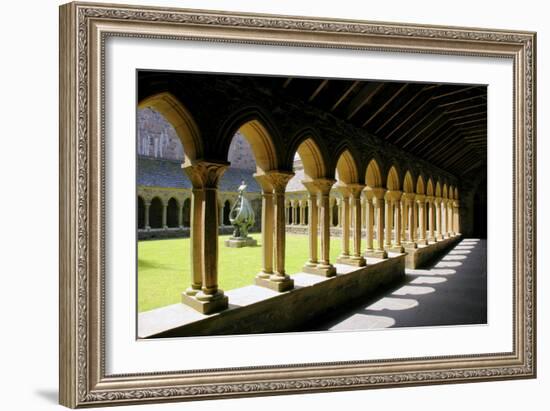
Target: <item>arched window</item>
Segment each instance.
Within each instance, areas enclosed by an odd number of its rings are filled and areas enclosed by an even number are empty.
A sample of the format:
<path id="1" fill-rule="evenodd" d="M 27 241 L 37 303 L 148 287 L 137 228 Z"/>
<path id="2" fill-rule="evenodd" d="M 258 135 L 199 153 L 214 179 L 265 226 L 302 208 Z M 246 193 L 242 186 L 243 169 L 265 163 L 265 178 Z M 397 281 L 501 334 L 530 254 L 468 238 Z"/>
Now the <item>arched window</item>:
<path id="1" fill-rule="evenodd" d="M 300 225 L 301 223 L 301 207 L 299 203 L 297 203 L 296 206 L 296 225 Z"/>
<path id="2" fill-rule="evenodd" d="M 172 228 L 177 227 L 178 227 L 178 220 L 179 208 L 177 200 L 175 198 L 171 198 L 168 202 L 167 209 L 167 226 Z"/>
<path id="3" fill-rule="evenodd" d="M 145 204 L 143 198 L 140 196 L 138 196 L 137 218 L 137 225 L 138 229 L 144 229 L 145 227 Z"/>
<path id="4" fill-rule="evenodd" d="M 149 221 L 151 228 L 162 228 L 162 219 L 163 205 L 161 200 L 156 196 L 152 201 L 149 210 Z"/>

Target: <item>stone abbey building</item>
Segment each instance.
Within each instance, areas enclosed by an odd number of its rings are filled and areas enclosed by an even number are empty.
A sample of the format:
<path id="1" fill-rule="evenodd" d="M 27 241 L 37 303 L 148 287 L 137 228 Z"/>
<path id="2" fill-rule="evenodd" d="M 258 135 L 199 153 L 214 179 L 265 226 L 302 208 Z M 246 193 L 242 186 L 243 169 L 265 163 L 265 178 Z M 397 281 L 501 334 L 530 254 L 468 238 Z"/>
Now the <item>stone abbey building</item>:
<path id="1" fill-rule="evenodd" d="M 161 309 L 140 315 L 140 336 L 198 335 L 204 332 L 187 319 L 185 310 L 199 311 L 209 322 L 205 329 L 220 333 L 285 331 L 334 307 L 401 277 L 406 267 L 417 267 L 439 256 L 462 236 L 486 237 L 486 86 L 433 84 L 280 77 L 263 77 L 143 71 L 138 73 L 137 205 L 139 238 L 189 235 L 193 251 L 190 260 L 192 274 L 187 290 L 182 290 L 181 320 L 164 329 L 156 328 L 154 318 L 167 314 Z M 274 294 L 241 304 L 238 293 L 225 293 L 217 286 L 217 235 L 230 232 L 228 215 L 242 180 L 249 186 L 247 192 L 257 214 L 256 231 L 261 232 L 262 266 L 256 269 L 255 285 Z M 285 233 L 301 233 L 309 237 L 309 255 L 305 255 L 302 277 L 285 272 Z M 329 259 L 330 240 L 341 242 L 341 254 L 336 262 Z M 230 320 L 250 324 L 250 329 L 228 329 Z M 328 297 L 311 308 L 306 302 L 320 293 Z M 260 325 L 268 317 L 271 329 Z M 331 281 L 311 280 L 311 275 Z M 308 310 L 295 310 L 302 303 Z"/>

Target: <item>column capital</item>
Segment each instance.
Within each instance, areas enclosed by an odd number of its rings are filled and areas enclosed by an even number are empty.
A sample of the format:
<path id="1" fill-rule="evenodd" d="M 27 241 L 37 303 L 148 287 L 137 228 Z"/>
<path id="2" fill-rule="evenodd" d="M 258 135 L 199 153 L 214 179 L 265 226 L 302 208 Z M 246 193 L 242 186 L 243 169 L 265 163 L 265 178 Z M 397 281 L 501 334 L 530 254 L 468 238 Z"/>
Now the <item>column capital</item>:
<path id="1" fill-rule="evenodd" d="M 216 188 L 221 177 L 228 167 L 230 163 L 226 162 L 220 162 L 200 160 L 192 163 L 187 161 L 182 165 L 182 168 L 186 173 L 191 181 L 194 189 L 201 189 Z"/>
<path id="2" fill-rule="evenodd" d="M 425 198 L 426 201 L 429 202 L 433 202 L 435 198 L 436 197 L 432 196 L 426 195 Z"/>
<path id="3" fill-rule="evenodd" d="M 403 194 L 402 191 L 398 190 L 387 190 L 386 193 L 386 198 L 389 200 L 400 200 Z"/>
<path id="4" fill-rule="evenodd" d="M 361 194 L 362 194 L 365 187 L 366 186 L 356 183 L 352 183 L 354 184 L 348 184 L 347 186 L 350 192 L 350 194 L 354 199 L 360 198 Z"/>
<path id="5" fill-rule="evenodd" d="M 402 194 L 402 199 L 406 201 L 409 204 L 415 200 L 415 193 L 411 193 L 407 192 Z"/>
<path id="6" fill-rule="evenodd" d="M 426 196 L 422 194 L 417 194 L 415 195 L 415 199 L 419 204 L 421 203 L 423 204 L 425 202 L 426 198 Z"/>
<path id="7" fill-rule="evenodd" d="M 294 173 L 287 171 L 272 170 L 265 173 L 262 179 L 267 186 L 271 186 L 275 194 L 280 194 L 284 193 L 287 185 L 290 180 L 294 175 Z"/>
<path id="8" fill-rule="evenodd" d="M 459 208 L 460 206 L 460 202 L 457 200 L 453 200 L 453 206 Z"/>
<path id="9" fill-rule="evenodd" d="M 443 199 L 440 197 L 434 197 L 434 203 L 438 205 L 441 204 Z"/>
<path id="10" fill-rule="evenodd" d="M 318 193 L 324 196 L 328 195 L 332 187 L 336 182 L 336 180 L 328 178 L 319 178 L 311 181 L 316 189 Z"/>
<path id="11" fill-rule="evenodd" d="M 385 195 L 386 189 L 385 189 L 381 187 L 371 187 L 367 186 L 365 191 L 367 198 L 376 198 L 380 200 L 383 200 Z"/>

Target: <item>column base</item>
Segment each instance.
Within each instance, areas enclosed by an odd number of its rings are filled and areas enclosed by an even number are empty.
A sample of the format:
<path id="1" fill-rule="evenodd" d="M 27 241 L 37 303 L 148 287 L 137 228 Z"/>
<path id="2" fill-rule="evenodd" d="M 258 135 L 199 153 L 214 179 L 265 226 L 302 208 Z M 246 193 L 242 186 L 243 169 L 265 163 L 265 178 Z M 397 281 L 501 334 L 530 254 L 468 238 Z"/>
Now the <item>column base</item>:
<path id="1" fill-rule="evenodd" d="M 192 286 L 190 287 L 188 287 L 184 292 L 185 295 L 190 296 L 195 296 L 199 291 L 200 293 L 201 289 L 199 285 L 197 288 L 195 288 Z"/>
<path id="2" fill-rule="evenodd" d="M 258 273 L 255 278 L 268 279 L 272 274 L 273 276 L 273 272 L 268 272 L 262 271 Z"/>
<path id="3" fill-rule="evenodd" d="M 408 242 L 404 244 L 404 248 L 407 249 L 414 249 L 418 248 L 418 246 L 416 242 Z"/>
<path id="4" fill-rule="evenodd" d="M 427 245 L 428 243 L 429 242 L 425 239 L 421 239 L 417 241 L 417 244 L 420 245 Z"/>
<path id="5" fill-rule="evenodd" d="M 360 256 L 340 256 L 337 260 L 336 262 L 340 264 L 350 265 L 354 266 L 361 267 L 366 265 L 366 262 L 364 258 Z"/>
<path id="6" fill-rule="evenodd" d="M 387 259 L 388 257 L 386 250 L 376 250 L 372 249 L 374 250 L 367 250 L 365 253 L 365 257 L 374 258 Z"/>
<path id="7" fill-rule="evenodd" d="M 206 315 L 221 311 L 222 311 L 228 308 L 228 297 L 223 294 L 223 292 L 218 292 L 218 294 L 212 296 L 212 298 L 207 300 L 203 300 L 197 299 L 197 295 L 188 295 L 185 291 L 182 295 L 182 303 L 192 308 L 201 313 Z"/>
<path id="8" fill-rule="evenodd" d="M 262 278 L 264 277 L 256 276 L 254 281 L 255 285 L 271 289 L 278 292 L 282 292 L 290 290 L 294 288 L 294 280 L 288 276 L 286 276 L 280 280 L 282 277 L 278 276 L 280 278 L 274 279 L 272 278 L 276 276 L 272 275 L 267 278 Z"/>
<path id="9" fill-rule="evenodd" d="M 331 277 L 336 275 L 336 270 L 334 266 L 330 265 L 322 265 L 320 264 L 314 267 L 304 266 L 302 270 L 305 273 L 319 275 L 327 277 Z"/>
<path id="10" fill-rule="evenodd" d="M 394 245 L 394 246 L 388 249 L 388 251 L 394 252 L 397 253 L 404 253 L 404 247 L 401 245 L 398 246 Z"/>
<path id="11" fill-rule="evenodd" d="M 445 237 L 442 235 L 440 234 L 436 236 L 436 241 L 440 241 L 444 239 Z"/>

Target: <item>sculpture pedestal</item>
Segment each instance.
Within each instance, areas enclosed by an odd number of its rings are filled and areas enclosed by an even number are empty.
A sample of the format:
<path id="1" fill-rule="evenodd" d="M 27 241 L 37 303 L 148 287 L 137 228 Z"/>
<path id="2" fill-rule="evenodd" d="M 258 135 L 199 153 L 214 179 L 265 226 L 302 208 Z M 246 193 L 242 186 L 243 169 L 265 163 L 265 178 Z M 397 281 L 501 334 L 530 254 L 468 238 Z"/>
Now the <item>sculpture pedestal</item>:
<path id="1" fill-rule="evenodd" d="M 232 237 L 226 240 L 225 241 L 225 246 L 228 247 L 233 248 L 252 247 L 257 246 L 257 240 L 254 239 L 250 237 L 240 238 L 236 238 Z"/>

